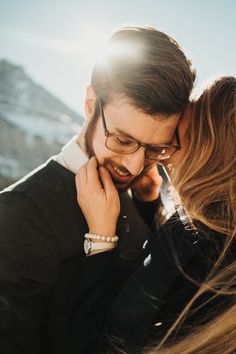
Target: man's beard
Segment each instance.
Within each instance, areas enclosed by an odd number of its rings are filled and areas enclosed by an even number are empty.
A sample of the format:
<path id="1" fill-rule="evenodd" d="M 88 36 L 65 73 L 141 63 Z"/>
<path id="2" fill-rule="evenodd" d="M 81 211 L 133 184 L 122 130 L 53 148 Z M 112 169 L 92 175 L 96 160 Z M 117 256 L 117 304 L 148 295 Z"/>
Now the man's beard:
<path id="1" fill-rule="evenodd" d="M 89 159 L 93 156 L 97 157 L 93 147 L 93 140 L 97 125 L 98 119 L 98 117 L 94 117 L 89 121 L 85 134 L 85 151 Z M 118 190 L 123 191 L 125 191 L 131 188 L 145 175 L 147 171 L 151 166 L 149 165 L 145 167 L 144 167 L 143 171 L 137 176 L 135 177 L 129 182 L 127 184 L 123 184 L 118 181 L 115 180 L 111 174 L 110 174 L 114 184 Z M 112 163 L 110 159 L 105 159 L 103 165 L 105 166 Z"/>
<path id="2" fill-rule="evenodd" d="M 93 148 L 93 144 L 92 144 L 96 128 L 98 120 L 98 117 L 94 117 L 89 121 L 85 134 L 85 151 L 89 159 L 93 156 L 97 157 L 96 156 L 95 152 Z"/>

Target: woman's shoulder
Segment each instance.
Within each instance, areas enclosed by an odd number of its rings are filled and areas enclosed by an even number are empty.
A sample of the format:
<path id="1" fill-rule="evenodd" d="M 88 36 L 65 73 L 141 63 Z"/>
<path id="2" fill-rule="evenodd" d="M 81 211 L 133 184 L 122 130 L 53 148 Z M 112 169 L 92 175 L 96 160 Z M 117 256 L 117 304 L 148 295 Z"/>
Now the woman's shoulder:
<path id="1" fill-rule="evenodd" d="M 226 241 L 227 236 L 218 232 L 199 222 L 190 222 L 188 218 L 176 211 L 167 221 L 152 233 L 144 245 L 145 253 L 155 253 L 159 248 L 170 249 L 176 253 L 181 252 L 185 252 L 188 250 L 196 252 L 204 256 L 209 255 L 214 258 L 219 256 L 220 252 L 222 251 Z M 236 240 L 231 245 L 231 250 L 236 254 Z"/>
<path id="2" fill-rule="evenodd" d="M 156 241 L 164 238 L 169 239 L 170 239 L 176 236 L 177 237 L 184 237 L 188 236 L 188 240 L 191 236 L 195 238 L 196 238 L 198 233 L 196 228 L 191 224 L 189 223 L 187 219 L 183 218 L 179 213 L 177 210 L 175 213 L 151 234 L 148 240 L 148 242 L 150 242 L 156 240 Z"/>
<path id="3" fill-rule="evenodd" d="M 159 252 L 160 249 L 165 250 L 171 249 L 177 252 L 181 251 L 192 246 L 196 244 L 200 241 L 200 236 L 195 228 L 184 220 L 181 217 L 178 212 L 175 212 L 168 220 L 152 233 L 144 245 L 144 250 L 148 253 L 152 253 Z"/>

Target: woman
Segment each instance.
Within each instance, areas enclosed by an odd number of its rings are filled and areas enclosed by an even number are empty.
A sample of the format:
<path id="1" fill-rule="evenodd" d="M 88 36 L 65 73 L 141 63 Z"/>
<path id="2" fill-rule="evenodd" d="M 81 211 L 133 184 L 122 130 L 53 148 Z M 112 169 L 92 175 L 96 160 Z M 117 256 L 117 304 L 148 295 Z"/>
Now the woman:
<path id="1" fill-rule="evenodd" d="M 144 247 L 141 266 L 133 273 L 123 286 L 112 305 L 101 336 L 91 352 L 96 353 L 110 353 L 117 348 L 122 348 L 129 353 L 140 353 L 147 344 L 154 346 L 153 353 L 231 353 L 236 347 L 235 335 L 236 331 L 236 319 L 232 321 L 235 312 L 234 301 L 236 292 L 234 288 L 235 270 L 235 246 L 233 242 L 236 231 L 236 179 L 235 175 L 236 157 L 235 149 L 236 133 L 236 77 L 224 77 L 214 82 L 188 109 L 183 116 L 179 125 L 179 133 L 182 149 L 173 156 L 166 166 L 178 196 L 178 211 L 150 237 Z M 78 200 L 89 226 L 88 241 L 93 243 L 100 242 L 103 235 L 105 243 L 116 242 L 116 224 L 119 213 L 119 198 L 108 172 L 102 167 L 97 168 L 96 160 L 92 158 L 87 165 L 82 167 L 76 178 Z M 140 199 L 142 187 L 155 185 L 154 169 L 141 183 L 137 188 Z M 88 257 L 104 257 L 105 251 L 94 256 L 96 250 Z M 218 325 L 215 336 L 213 327 L 214 323 L 221 324 L 220 331 Z M 219 334 L 224 335 L 224 346 L 220 346 L 222 339 Z M 106 277 L 107 292 L 111 281 Z M 207 337 L 202 333 L 201 328 L 207 332 Z M 101 296 L 106 295 L 106 289 Z M 228 321 L 221 322 L 221 318 Z"/>
<path id="2" fill-rule="evenodd" d="M 177 189 L 183 203 L 192 220 L 200 221 L 202 225 L 206 225 L 209 231 L 214 230 L 225 236 L 224 244 L 217 260 L 199 289 L 186 306 L 162 341 L 153 353 L 169 353 L 178 354 L 198 353 L 205 354 L 210 353 L 219 354 L 236 353 L 236 307 L 235 303 L 236 293 L 236 269 L 234 240 L 236 235 L 236 163 L 235 152 L 236 130 L 236 79 L 232 77 L 226 77 L 218 80 L 204 92 L 195 104 L 194 113 L 188 135 L 189 146 L 188 151 L 177 172 L 173 177 L 173 183 Z M 197 301 L 201 300 L 210 289 L 213 298 L 224 297 L 228 306 L 216 309 L 210 319 L 201 325 L 192 327 L 190 333 L 186 337 L 174 344 L 168 344 L 167 339 L 180 324 Z M 195 147 L 201 145 L 194 155 L 192 152 Z M 194 156 L 194 162 L 191 161 Z"/>

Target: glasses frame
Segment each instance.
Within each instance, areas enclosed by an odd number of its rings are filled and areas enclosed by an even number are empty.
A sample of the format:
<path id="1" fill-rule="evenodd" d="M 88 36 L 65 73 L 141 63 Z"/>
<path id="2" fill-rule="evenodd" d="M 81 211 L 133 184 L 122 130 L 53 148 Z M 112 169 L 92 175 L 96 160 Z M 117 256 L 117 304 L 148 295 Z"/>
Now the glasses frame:
<path id="1" fill-rule="evenodd" d="M 144 147 L 146 149 L 145 152 L 145 157 L 150 160 L 166 160 L 172 156 L 176 151 L 181 149 L 181 145 L 178 130 L 178 126 L 176 127 L 174 135 L 175 135 L 176 140 L 176 144 L 169 144 L 153 145 L 142 143 L 135 139 L 131 138 L 128 139 L 133 140 L 137 145 L 136 149 L 130 152 L 121 152 L 115 151 L 111 149 L 107 146 L 107 141 L 109 137 L 113 136 L 117 137 L 121 136 L 121 135 L 109 132 L 108 128 L 107 128 L 105 116 L 103 108 L 102 99 L 98 98 L 99 109 L 100 109 L 104 131 L 104 133 L 106 137 L 105 146 L 111 151 L 126 155 L 127 154 L 131 154 L 139 150 L 141 148 L 139 147 Z M 174 147 L 175 151 L 167 158 L 162 159 L 158 158 L 151 158 L 146 155 L 149 148 L 167 148 L 169 147 Z"/>

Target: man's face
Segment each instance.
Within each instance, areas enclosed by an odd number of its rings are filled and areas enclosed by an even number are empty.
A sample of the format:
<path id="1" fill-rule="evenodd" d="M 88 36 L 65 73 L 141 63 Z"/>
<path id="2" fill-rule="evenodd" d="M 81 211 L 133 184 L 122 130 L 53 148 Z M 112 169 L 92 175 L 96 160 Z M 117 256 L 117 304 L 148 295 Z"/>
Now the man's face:
<path id="1" fill-rule="evenodd" d="M 170 144 L 172 140 L 179 118 L 179 114 L 173 115 L 166 118 L 161 115 L 151 116 L 142 112 L 137 108 L 133 106 L 124 98 L 115 98 L 117 99 L 104 106 L 104 114 L 106 118 L 106 122 L 107 128 L 110 133 L 117 134 L 121 136 L 132 138 L 142 143 L 153 145 Z M 124 154 L 116 153 L 108 149 L 105 145 L 106 138 L 102 121 L 101 111 L 98 120 L 91 118 L 88 124 L 85 136 L 85 145 L 86 151 L 89 157 L 96 156 L 99 164 L 105 166 L 109 172 L 117 188 L 123 190 L 132 187 L 137 181 L 141 177 L 146 173 L 149 168 L 158 163 L 158 161 L 145 158 L 145 147 L 140 147 L 137 151 L 130 154 Z"/>

